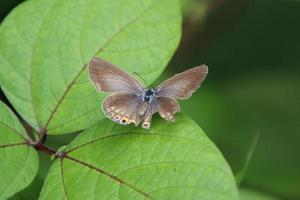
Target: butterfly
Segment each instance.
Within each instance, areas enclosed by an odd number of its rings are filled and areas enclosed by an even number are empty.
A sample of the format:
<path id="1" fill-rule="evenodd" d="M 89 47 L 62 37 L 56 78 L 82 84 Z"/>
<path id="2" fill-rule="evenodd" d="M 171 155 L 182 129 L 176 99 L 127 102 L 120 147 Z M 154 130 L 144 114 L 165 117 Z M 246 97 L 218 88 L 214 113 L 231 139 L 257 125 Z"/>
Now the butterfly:
<path id="1" fill-rule="evenodd" d="M 168 121 L 175 121 L 174 114 L 180 111 L 180 107 L 176 99 L 188 99 L 192 94 L 201 84 L 204 80 L 208 72 L 208 67 L 205 65 L 200 66 L 189 69 L 181 73 L 177 74 L 163 82 L 156 88 L 145 88 L 139 81 L 129 74 L 118 67 L 99 58 L 93 58 L 89 63 L 89 76 L 96 89 L 100 92 L 113 93 L 105 98 L 102 104 L 102 110 L 108 118 L 122 125 L 127 125 L 132 123 L 138 126 L 142 121 L 142 127 L 148 129 L 150 128 L 152 115 L 158 112 L 161 117 Z"/>

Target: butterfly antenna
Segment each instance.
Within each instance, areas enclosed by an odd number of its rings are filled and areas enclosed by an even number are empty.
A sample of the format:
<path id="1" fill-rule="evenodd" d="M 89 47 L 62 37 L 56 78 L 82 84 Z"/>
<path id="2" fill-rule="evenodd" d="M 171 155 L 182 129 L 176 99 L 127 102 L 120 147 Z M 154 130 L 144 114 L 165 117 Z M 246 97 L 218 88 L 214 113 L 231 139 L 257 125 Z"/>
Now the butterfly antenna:
<path id="1" fill-rule="evenodd" d="M 142 78 L 137 72 L 133 72 L 133 74 L 137 76 L 142 80 L 144 80 L 142 81 L 146 84 L 144 85 L 148 85 L 149 84 L 145 81 L 146 80 Z"/>

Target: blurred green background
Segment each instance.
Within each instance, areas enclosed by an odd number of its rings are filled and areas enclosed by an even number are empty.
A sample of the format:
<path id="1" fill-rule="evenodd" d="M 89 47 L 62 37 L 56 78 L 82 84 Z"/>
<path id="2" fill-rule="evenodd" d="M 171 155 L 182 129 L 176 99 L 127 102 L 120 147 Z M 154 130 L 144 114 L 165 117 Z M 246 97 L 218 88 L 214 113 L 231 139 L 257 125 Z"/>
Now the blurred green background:
<path id="1" fill-rule="evenodd" d="M 260 136 L 244 178 L 241 183 L 242 192 L 241 199 L 300 199 L 300 102 L 299 98 L 300 72 L 300 1 L 296 0 L 182 0 L 184 20 L 182 41 L 177 51 L 162 77 L 158 82 L 176 73 L 197 65 L 204 64 L 209 65 L 209 75 L 200 90 L 189 100 L 181 102 L 182 110 L 194 118 L 221 150 L 235 174 L 237 174 L 244 168 L 245 160 L 256 134 Z M 41 155 L 41 168 L 39 175 L 31 186 L 11 199 L 37 199 L 50 159 Z M 2 21 L 9 11 L 19 4 L 21 0 L 0 0 L 0 20 Z M 68 143 L 76 134 L 72 135 L 49 137 L 49 145 L 55 148 Z M 253 191 L 266 194 L 266 198 L 259 196 L 252 196 Z M 1 91 L 1 99 L 5 101 L 5 97 Z"/>

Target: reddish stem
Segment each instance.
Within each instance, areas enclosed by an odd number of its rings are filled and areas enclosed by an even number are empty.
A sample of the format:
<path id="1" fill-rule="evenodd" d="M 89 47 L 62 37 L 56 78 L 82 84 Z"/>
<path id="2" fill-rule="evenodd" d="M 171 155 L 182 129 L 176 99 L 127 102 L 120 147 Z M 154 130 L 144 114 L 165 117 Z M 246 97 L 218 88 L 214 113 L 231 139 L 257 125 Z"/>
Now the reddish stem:
<path id="1" fill-rule="evenodd" d="M 45 145 L 41 143 L 37 143 L 35 144 L 31 144 L 36 150 L 41 151 L 49 155 L 53 155 L 57 152 L 45 146 Z"/>

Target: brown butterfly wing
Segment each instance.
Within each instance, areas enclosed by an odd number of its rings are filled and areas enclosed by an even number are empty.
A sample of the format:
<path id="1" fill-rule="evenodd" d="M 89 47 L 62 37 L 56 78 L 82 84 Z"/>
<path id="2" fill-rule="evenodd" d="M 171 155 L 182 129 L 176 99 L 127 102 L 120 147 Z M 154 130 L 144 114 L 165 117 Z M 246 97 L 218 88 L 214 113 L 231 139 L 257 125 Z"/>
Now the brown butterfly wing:
<path id="1" fill-rule="evenodd" d="M 176 120 L 174 118 L 175 113 L 180 112 L 180 107 L 178 103 L 174 98 L 164 97 L 159 97 L 157 98 L 158 106 L 158 111 L 160 116 L 168 121 L 172 121 Z"/>
<path id="2" fill-rule="evenodd" d="M 204 80 L 208 72 L 208 67 L 204 65 L 196 67 L 195 67 L 178 74 L 177 74 L 172 77 L 168 79 L 158 86 L 157 91 L 157 96 L 168 97 L 173 97 L 177 99 L 188 99 L 192 94 L 199 87 Z"/>
<path id="3" fill-rule="evenodd" d="M 90 61 L 89 66 L 89 72 L 90 78 L 93 83 L 98 91 L 104 92 L 115 93 L 125 93 L 140 94 L 143 90 L 143 86 L 133 77 L 124 71 L 114 65 L 107 62 L 101 59 L 97 58 L 94 58 Z"/>
<path id="4" fill-rule="evenodd" d="M 105 98 L 102 107 L 103 111 L 108 118 L 123 125 L 127 125 L 133 123 L 137 126 L 138 126 L 141 120 L 142 116 L 138 114 L 138 110 L 141 105 L 141 104 L 138 100 L 137 96 L 133 94 L 114 94 Z"/>

